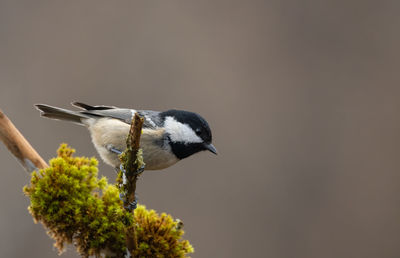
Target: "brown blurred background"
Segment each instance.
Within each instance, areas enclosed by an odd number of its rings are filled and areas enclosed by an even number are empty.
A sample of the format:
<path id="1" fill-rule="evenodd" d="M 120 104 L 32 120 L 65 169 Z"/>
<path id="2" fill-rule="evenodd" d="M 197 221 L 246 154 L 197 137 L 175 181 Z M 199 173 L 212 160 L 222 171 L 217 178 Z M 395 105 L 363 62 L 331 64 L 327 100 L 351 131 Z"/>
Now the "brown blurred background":
<path id="1" fill-rule="evenodd" d="M 44 103 L 66 107 L 73 101 L 157 110 L 179 108 L 198 112 L 208 120 L 213 130 L 215 144 L 220 154 L 201 153 L 163 171 L 146 173 L 139 182 L 138 193 L 141 202 L 154 209 L 171 213 L 185 222 L 186 235 L 197 250 L 192 257 L 351 258 L 400 257 L 400 49 L 400 1 L 219 1 L 53 1 L 24 1 L 2 0 L 0 4 L 0 108 L 5 112 L 45 159 L 53 157 L 60 142 L 67 142 L 78 150 L 77 155 L 97 156 L 85 128 L 72 124 L 42 119 L 33 107 L 33 103 Z M 28 176 L 1 143 L 0 158 L 2 179 L 0 183 L 0 257 L 57 257 L 57 253 L 41 224 L 35 225 L 27 210 L 29 203 L 21 188 L 28 183 Z M 114 180 L 114 171 L 101 163 L 100 173 Z M 78 257 L 72 246 L 62 257 Z"/>

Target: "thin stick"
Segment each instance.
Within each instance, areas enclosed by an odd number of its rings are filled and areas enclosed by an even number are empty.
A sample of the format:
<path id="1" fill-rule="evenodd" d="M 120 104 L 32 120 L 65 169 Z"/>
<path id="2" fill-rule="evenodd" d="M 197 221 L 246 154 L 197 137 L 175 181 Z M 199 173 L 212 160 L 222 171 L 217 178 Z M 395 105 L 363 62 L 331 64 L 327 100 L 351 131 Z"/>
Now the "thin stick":
<path id="1" fill-rule="evenodd" d="M 130 185 L 127 190 L 128 190 L 128 201 L 131 202 L 135 201 L 135 197 L 136 183 L 138 175 L 137 172 L 139 168 L 137 162 L 135 162 L 137 158 L 137 154 L 139 150 L 140 139 L 142 127 L 144 120 L 136 113 L 132 122 L 129 134 L 127 141 L 127 146 L 128 152 L 127 150 L 128 159 L 126 171 L 127 173 L 128 185 Z"/>
<path id="2" fill-rule="evenodd" d="M 19 162 L 25 169 L 29 173 L 33 171 L 35 167 L 41 169 L 48 167 L 47 164 L 30 144 L 2 111 L 0 109 L 0 140 L 5 144 L 8 149 L 16 158 Z"/>
<path id="3" fill-rule="evenodd" d="M 136 184 L 138 177 L 138 170 L 140 169 L 139 165 L 137 161 L 137 156 L 139 149 L 140 138 L 144 119 L 136 113 L 132 120 L 130 129 L 129 134 L 127 140 L 127 149 L 125 152 L 125 158 L 123 166 L 126 172 L 127 181 L 126 188 L 126 193 L 127 203 L 131 203 L 135 202 L 136 198 L 136 193 L 135 195 L 136 188 Z M 132 254 L 135 249 L 137 249 L 137 241 L 135 231 L 135 227 L 132 227 L 132 231 L 128 229 L 127 236 L 127 247 L 131 254 Z M 134 213 L 134 210 L 131 211 Z"/>

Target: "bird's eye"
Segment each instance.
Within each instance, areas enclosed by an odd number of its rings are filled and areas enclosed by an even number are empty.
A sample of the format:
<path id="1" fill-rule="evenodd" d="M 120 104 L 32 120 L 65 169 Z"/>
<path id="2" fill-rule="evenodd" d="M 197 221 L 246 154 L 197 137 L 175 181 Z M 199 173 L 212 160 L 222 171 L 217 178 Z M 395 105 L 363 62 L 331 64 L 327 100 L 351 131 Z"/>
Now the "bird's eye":
<path id="1" fill-rule="evenodd" d="M 195 131 L 196 135 L 200 136 L 202 132 L 201 129 L 197 128 Z"/>

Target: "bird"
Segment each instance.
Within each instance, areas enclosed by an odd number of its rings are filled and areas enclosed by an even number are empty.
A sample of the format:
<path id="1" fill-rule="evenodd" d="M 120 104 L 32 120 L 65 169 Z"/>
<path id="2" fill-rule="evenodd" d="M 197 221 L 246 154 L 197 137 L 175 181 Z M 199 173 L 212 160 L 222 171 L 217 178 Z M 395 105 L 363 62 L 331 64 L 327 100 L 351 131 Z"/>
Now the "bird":
<path id="1" fill-rule="evenodd" d="M 80 109 L 75 111 L 43 104 L 35 104 L 35 106 L 40 112 L 42 117 L 59 120 L 69 121 L 81 125 L 86 126 L 89 131 L 91 138 L 95 148 L 104 162 L 109 165 L 117 169 L 120 167 L 121 163 L 119 156 L 126 148 L 126 139 L 129 133 L 131 121 L 133 117 L 136 113 L 144 118 L 140 143 L 143 153 L 143 159 L 146 165 L 144 170 L 160 170 L 171 166 L 175 164 L 179 161 L 201 151 L 209 151 L 214 154 L 218 153 L 212 142 L 212 135 L 210 127 L 206 120 L 198 114 L 193 112 L 182 110 L 172 109 L 165 111 L 139 110 L 112 106 L 98 105 L 94 106 L 78 102 L 72 102 L 71 104 Z"/>

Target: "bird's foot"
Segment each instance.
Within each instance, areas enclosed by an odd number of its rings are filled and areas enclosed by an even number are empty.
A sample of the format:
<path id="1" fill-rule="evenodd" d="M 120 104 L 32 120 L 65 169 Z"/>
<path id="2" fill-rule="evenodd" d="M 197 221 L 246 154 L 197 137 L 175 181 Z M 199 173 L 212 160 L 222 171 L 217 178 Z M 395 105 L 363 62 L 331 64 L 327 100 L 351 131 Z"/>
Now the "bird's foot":
<path id="1" fill-rule="evenodd" d="M 122 183 L 125 185 L 127 182 L 126 171 L 123 166 L 123 164 L 120 164 L 120 166 L 115 168 L 115 169 L 118 174 L 121 170 L 122 174 Z M 133 176 L 138 176 L 144 172 L 145 166 L 143 165 L 139 168 L 138 168 L 136 172 Z"/>
<path id="2" fill-rule="evenodd" d="M 126 171 L 123 166 L 123 164 L 120 164 L 119 168 L 116 168 L 116 169 L 118 172 L 118 174 L 120 170 L 122 173 L 122 184 L 125 185 L 126 185 L 127 182 Z"/>
<path id="3" fill-rule="evenodd" d="M 133 176 L 138 176 L 144 172 L 145 167 L 143 164 L 141 167 L 137 169 Z M 115 168 L 117 172 L 122 171 L 124 175 L 126 175 L 126 171 L 123 166 L 123 164 L 120 164 L 119 168 Z"/>
<path id="4" fill-rule="evenodd" d="M 132 202 L 128 202 L 126 197 L 124 193 L 120 193 L 120 198 L 123 202 L 124 208 L 127 210 L 132 211 L 136 209 L 137 207 L 138 199 L 135 195 L 135 200 Z"/>
<path id="5" fill-rule="evenodd" d="M 138 168 L 135 174 L 135 176 L 137 176 L 143 173 L 145 168 L 145 165 L 143 165 L 139 168 Z"/>

